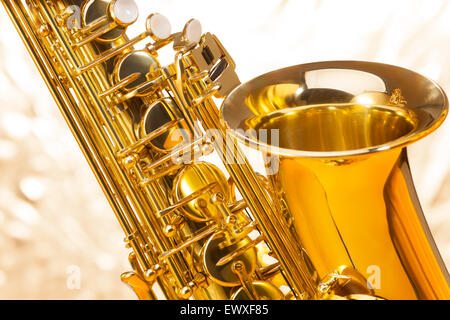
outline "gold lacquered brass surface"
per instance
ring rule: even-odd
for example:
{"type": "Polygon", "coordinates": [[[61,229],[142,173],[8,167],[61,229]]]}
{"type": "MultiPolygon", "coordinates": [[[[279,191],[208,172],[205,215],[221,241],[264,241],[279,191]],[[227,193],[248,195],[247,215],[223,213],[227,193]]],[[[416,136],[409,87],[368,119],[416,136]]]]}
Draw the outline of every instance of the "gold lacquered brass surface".
{"type": "MultiPolygon", "coordinates": [[[[90,0],[84,2],[82,12],[83,12],[82,19],[83,26],[86,26],[96,21],[101,15],[101,14],[107,10],[110,1],[104,0],[90,0]]],[[[114,29],[99,37],[99,41],[109,41],[114,40],[120,38],[123,34],[125,32],[125,28],[118,27],[114,29]]]]}
{"type": "Polygon", "coordinates": [[[375,290],[376,295],[389,299],[446,299],[450,297],[449,276],[431,236],[415,192],[408,164],[405,146],[427,135],[441,124],[447,113],[448,103],[445,94],[435,83],[413,72],[398,67],[366,62],[337,61],[299,65],[265,74],[235,89],[221,107],[224,120],[242,142],[278,158],[280,166],[264,171],[270,181],[273,193],[284,199],[292,225],[292,232],[298,237],[297,245],[304,249],[313,267],[311,272],[322,279],[340,265],[351,266],[367,278],[375,290]],[[242,129],[278,129],[277,139],[253,132],[244,135],[242,129]]]}
{"type": "Polygon", "coordinates": [[[380,298],[433,299],[449,297],[448,276],[428,231],[412,184],[404,147],[435,129],[443,120],[447,111],[447,98],[434,83],[410,71],[395,67],[362,62],[328,62],[292,67],[265,75],[232,91],[239,84],[234,61],[215,35],[202,32],[199,21],[190,18],[180,31],[172,33],[169,21],[158,12],[148,15],[141,33],[130,40],[126,29],[137,20],[137,4],[131,0],[53,0],[2,1],[57,103],[106,196],[124,232],[131,270],[122,274],[121,280],[129,285],[141,299],[353,299],[380,298]],[[276,156],[279,164],[259,174],[254,170],[235,136],[276,156]],[[228,134],[227,126],[233,129],[280,129],[276,145],[271,141],[275,136],[228,134]],[[158,59],[158,50],[171,44],[173,59],[165,66],[158,59]],[[226,173],[205,160],[213,153],[222,163],[226,173]],[[212,98],[226,98],[221,116],[212,98]]]}
{"type": "MultiPolygon", "coordinates": [[[[314,297],[315,289],[299,269],[282,275],[284,267],[294,259],[284,250],[278,230],[266,232],[267,226],[259,221],[259,215],[276,213],[268,194],[241,152],[234,155],[230,164],[225,161],[225,152],[219,143],[226,134],[218,116],[218,109],[211,97],[223,98],[239,83],[233,60],[217,38],[208,32],[203,35],[199,21],[190,18],[180,31],[172,33],[170,23],[162,14],[153,13],[148,16],[140,34],[131,39],[127,35],[126,30],[137,18],[137,4],[131,0],[63,0],[47,1],[33,0],[21,1],[1,0],[58,105],[106,196],[124,232],[125,245],[130,250],[129,259],[131,270],[122,274],[121,279],[132,288],[140,299],[229,299],[241,288],[251,299],[259,299],[259,287],[274,288],[284,297],[279,288],[284,286],[289,297],[314,297]],[[173,59],[163,66],[158,59],[158,50],[171,44],[173,59]],[[204,159],[212,153],[224,162],[228,176],[204,159]],[[269,263],[263,262],[262,257],[270,255],[269,263]]],[[[280,298],[278,294],[263,297],[280,298]]]]}
{"type": "MultiPolygon", "coordinates": [[[[248,120],[247,126],[258,130],[267,129],[270,134],[272,129],[284,129],[279,131],[279,148],[321,152],[337,151],[343,151],[366,148],[385,144],[404,136],[413,131],[417,121],[413,113],[404,108],[373,105],[341,104],[326,104],[288,108],[253,118],[248,120]]],[[[268,135],[268,142],[272,137],[268,135]]]]}
{"type": "MultiPolygon", "coordinates": [[[[203,264],[204,262],[206,272],[218,283],[223,286],[232,287],[239,285],[239,278],[233,273],[232,268],[233,261],[225,264],[226,265],[218,266],[216,265],[220,258],[245,245],[251,240],[246,238],[238,243],[224,248],[220,248],[220,243],[225,240],[224,235],[218,234],[210,238],[204,248],[203,259],[203,264]]],[[[256,250],[250,249],[236,258],[242,261],[246,269],[249,274],[253,273],[256,267],[257,259],[256,250]]]]}
{"type": "MultiPolygon", "coordinates": [[[[253,286],[261,300],[284,300],[285,298],[282,292],[276,287],[267,282],[257,281],[253,282],[253,286]]],[[[245,292],[242,287],[232,296],[232,300],[250,300],[250,298],[245,292]]]]}
{"type": "Polygon", "coordinates": [[[179,201],[203,188],[207,187],[211,185],[211,189],[208,192],[187,204],[182,211],[184,215],[197,222],[204,222],[220,218],[221,213],[209,200],[212,194],[219,192],[224,195],[226,201],[231,201],[227,180],[221,171],[215,166],[205,162],[187,166],[178,174],[174,184],[173,195],[176,201],[179,201]]]}

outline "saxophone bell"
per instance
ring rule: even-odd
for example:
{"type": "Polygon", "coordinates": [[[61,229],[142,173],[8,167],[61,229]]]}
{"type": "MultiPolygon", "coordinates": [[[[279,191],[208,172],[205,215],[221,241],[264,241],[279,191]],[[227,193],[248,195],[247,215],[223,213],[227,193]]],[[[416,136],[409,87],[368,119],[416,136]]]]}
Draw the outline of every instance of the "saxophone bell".
{"type": "Polygon", "coordinates": [[[291,231],[297,240],[296,246],[304,251],[311,265],[311,278],[328,293],[335,282],[347,281],[343,269],[357,271],[367,279],[367,287],[374,290],[376,294],[388,299],[446,299],[450,298],[449,275],[429,231],[415,191],[407,158],[406,146],[426,136],[438,127],[447,115],[448,103],[446,95],[437,84],[411,71],[398,67],[376,63],[349,61],[333,61],[299,65],[271,72],[248,82],[235,89],[224,101],[221,111],[222,117],[240,142],[258,151],[260,157],[268,153],[279,162],[277,167],[258,168],[268,181],[273,198],[281,198],[285,206],[285,215],[280,218],[289,220],[291,231]],[[273,129],[279,135],[274,139],[273,129]]]}

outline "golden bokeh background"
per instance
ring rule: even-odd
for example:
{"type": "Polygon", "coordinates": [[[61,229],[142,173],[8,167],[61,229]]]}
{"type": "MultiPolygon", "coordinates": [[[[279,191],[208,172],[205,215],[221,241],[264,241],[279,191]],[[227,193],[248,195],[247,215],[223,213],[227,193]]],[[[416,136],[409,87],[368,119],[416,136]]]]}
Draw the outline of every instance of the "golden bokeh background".
{"type": "MultiPolygon", "coordinates": [[[[128,270],[127,251],[124,247],[122,231],[87,164],[3,8],[0,11],[0,299],[135,299],[134,293],[118,280],[120,273],[128,270]],[[80,275],[79,289],[69,281],[78,270],[80,275]]],[[[398,65],[421,73],[436,81],[450,94],[450,2],[446,0],[387,0],[369,1],[347,0],[231,0],[227,1],[137,0],[142,17],[130,29],[131,34],[143,29],[145,16],[152,12],[162,13],[172,21],[174,30],[181,29],[187,20],[194,17],[200,20],[206,30],[217,34],[237,63],[237,71],[244,82],[264,72],[295,64],[324,60],[367,60],[398,65]]],[[[450,120],[446,122],[437,132],[412,146],[409,151],[413,175],[419,196],[434,237],[446,264],[450,268],[450,120]]]]}

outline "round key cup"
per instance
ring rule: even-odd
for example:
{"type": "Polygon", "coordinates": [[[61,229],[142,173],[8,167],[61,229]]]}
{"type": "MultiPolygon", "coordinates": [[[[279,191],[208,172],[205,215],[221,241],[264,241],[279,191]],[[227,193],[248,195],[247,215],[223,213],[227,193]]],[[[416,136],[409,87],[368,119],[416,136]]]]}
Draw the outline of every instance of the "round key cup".
{"type": "Polygon", "coordinates": [[[109,15],[116,24],[123,27],[127,27],[137,21],[139,15],[139,11],[137,6],[134,0],[112,0],[108,8],[109,15]]]}
{"type": "Polygon", "coordinates": [[[158,41],[164,40],[168,39],[171,35],[172,28],[170,23],[168,19],[163,15],[158,13],[154,13],[149,15],[146,21],[146,29],[149,34],[153,40],[158,41]]]}

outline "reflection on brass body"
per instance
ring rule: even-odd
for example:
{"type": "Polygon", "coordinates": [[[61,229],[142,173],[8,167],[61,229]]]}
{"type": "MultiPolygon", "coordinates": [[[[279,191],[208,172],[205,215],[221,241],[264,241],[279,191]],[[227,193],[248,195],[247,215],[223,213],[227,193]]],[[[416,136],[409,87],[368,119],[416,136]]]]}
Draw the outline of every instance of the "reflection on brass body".
{"type": "Polygon", "coordinates": [[[238,130],[235,135],[244,143],[277,156],[279,160],[277,170],[264,172],[270,180],[273,194],[284,198],[292,226],[291,231],[297,236],[297,245],[305,250],[313,266],[312,276],[323,279],[334,267],[344,265],[351,266],[367,278],[378,296],[389,299],[446,299],[450,297],[449,276],[426,224],[412,181],[405,147],[436,129],[443,121],[447,112],[447,97],[437,85],[413,72],[393,66],[362,62],[324,62],[296,66],[276,71],[259,77],[239,87],[225,101],[222,108],[222,116],[231,129],[278,129],[278,146],[270,146],[270,136],[258,136],[258,131],[245,135],[238,130]]]}
{"type": "Polygon", "coordinates": [[[141,299],[356,299],[408,298],[439,299],[449,297],[448,276],[431,238],[414,192],[403,147],[432,131],[443,121],[447,106],[446,96],[435,84],[409,71],[394,67],[360,62],[334,62],[293,67],[270,74],[240,87],[233,60],[216,36],[202,32],[198,20],[189,19],[182,31],[173,33],[167,19],[159,13],[149,15],[142,33],[131,39],[126,35],[127,27],[137,20],[138,8],[132,0],[47,1],[35,0],[1,0],[18,30],[99,182],[124,232],[132,270],[120,276],[141,299]],[[239,130],[230,135],[228,129],[279,129],[279,145],[267,151],[269,141],[254,135],[245,141],[279,158],[279,166],[257,173],[241,148],[239,130]],[[158,50],[171,44],[174,51],[173,62],[164,66],[158,59],[158,50]],[[213,152],[222,160],[226,173],[204,159],[213,152]],[[225,100],[220,114],[213,97],[225,100]]]}

